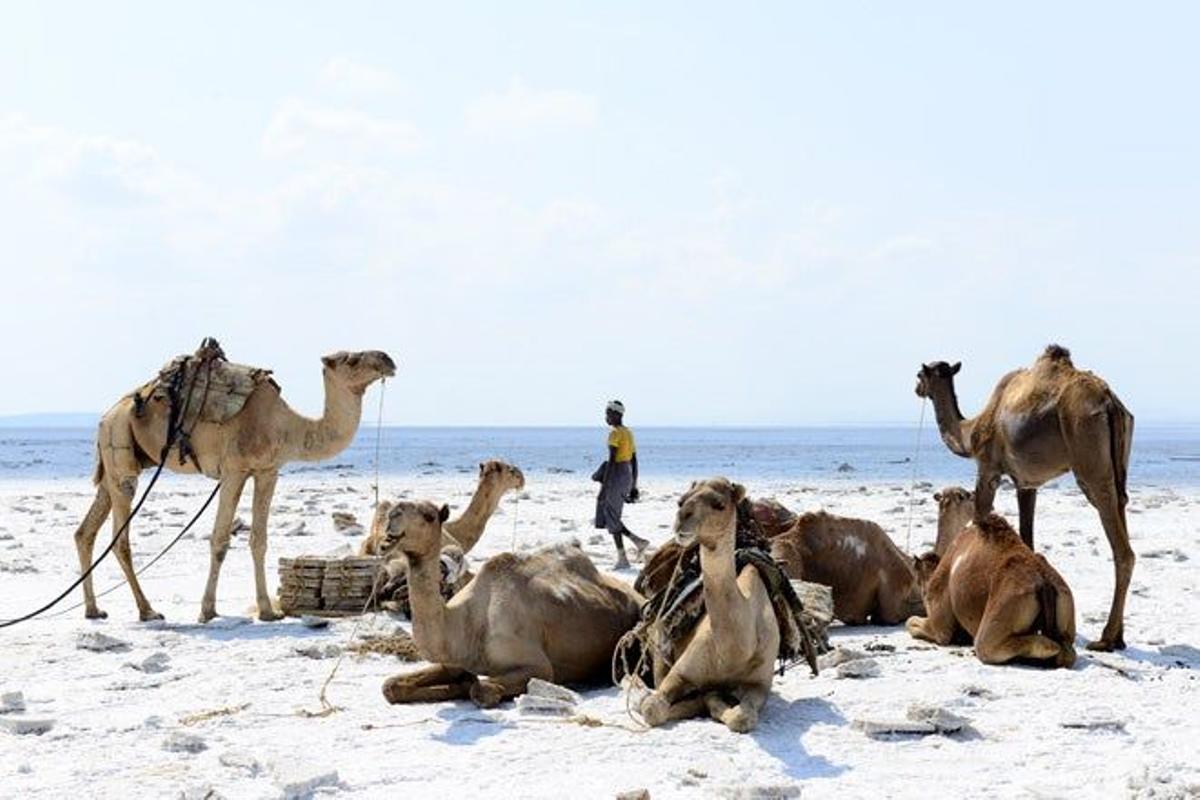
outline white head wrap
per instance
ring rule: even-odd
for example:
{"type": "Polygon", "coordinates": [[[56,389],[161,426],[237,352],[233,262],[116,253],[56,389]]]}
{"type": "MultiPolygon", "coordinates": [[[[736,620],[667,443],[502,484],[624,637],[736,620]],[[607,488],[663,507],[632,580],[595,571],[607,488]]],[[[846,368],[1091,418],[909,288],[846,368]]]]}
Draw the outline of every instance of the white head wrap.
{"type": "Polygon", "coordinates": [[[622,402],[618,400],[610,400],[606,406],[606,410],[615,412],[622,415],[625,413],[625,408],[622,402]]]}

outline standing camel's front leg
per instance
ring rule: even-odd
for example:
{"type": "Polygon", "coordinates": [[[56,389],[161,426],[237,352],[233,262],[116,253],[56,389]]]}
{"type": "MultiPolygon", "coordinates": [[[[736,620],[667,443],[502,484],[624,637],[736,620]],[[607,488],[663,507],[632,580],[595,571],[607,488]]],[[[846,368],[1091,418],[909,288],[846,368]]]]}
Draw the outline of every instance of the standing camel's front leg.
{"type": "Polygon", "coordinates": [[[1034,516],[1037,494],[1037,488],[1017,488],[1017,495],[1019,514],[1019,528],[1021,538],[1030,549],[1034,550],[1034,516]]]}
{"type": "Polygon", "coordinates": [[[282,615],[273,608],[267,586],[265,571],[265,558],[267,547],[267,524],[278,473],[273,471],[255,473],[251,531],[249,542],[254,564],[257,608],[260,621],[272,621],[281,619],[282,615]]]}
{"type": "Polygon", "coordinates": [[[232,522],[247,478],[246,474],[222,475],[217,514],[210,542],[210,570],[203,597],[199,621],[204,624],[217,616],[215,601],[219,573],[230,544],[232,522]]]}

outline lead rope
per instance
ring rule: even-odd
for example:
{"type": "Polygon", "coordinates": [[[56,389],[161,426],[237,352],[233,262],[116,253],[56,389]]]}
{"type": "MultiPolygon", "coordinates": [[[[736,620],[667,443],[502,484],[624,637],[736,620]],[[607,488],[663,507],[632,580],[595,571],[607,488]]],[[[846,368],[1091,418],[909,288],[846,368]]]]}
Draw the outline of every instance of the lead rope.
{"type": "MultiPolygon", "coordinates": [[[[374,606],[380,584],[380,573],[384,571],[382,563],[377,570],[371,592],[344,645],[340,648],[338,656],[330,672],[322,684],[318,696],[321,707],[321,711],[313,712],[302,709],[299,713],[303,716],[313,718],[325,717],[341,710],[327,699],[327,691],[344,658],[347,647],[357,637],[359,629],[366,614],[374,606]]],[[[374,509],[379,507],[380,462],[382,426],[386,380],[381,378],[376,430],[376,438],[374,460],[374,509]]]]}
{"type": "Polygon", "coordinates": [[[909,503],[905,553],[911,553],[911,536],[915,504],[915,493],[923,431],[923,424],[925,416],[926,400],[922,397],[913,464],[909,494],[909,503]]]}

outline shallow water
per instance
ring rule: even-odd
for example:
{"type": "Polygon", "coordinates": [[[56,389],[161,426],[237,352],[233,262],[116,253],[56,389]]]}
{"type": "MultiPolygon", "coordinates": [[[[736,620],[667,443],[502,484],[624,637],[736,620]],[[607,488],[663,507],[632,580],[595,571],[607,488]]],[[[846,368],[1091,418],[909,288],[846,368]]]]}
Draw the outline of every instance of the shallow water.
{"type": "MultiPolygon", "coordinates": [[[[876,480],[970,483],[975,475],[973,462],[955,457],[945,448],[932,424],[925,427],[918,447],[915,426],[847,426],[771,428],[635,428],[643,475],[694,477],[721,474],[739,478],[876,480]]],[[[578,473],[585,481],[597,463],[605,457],[605,427],[515,428],[458,427],[438,428],[385,427],[379,432],[381,473],[433,475],[475,471],[477,462],[489,458],[507,459],[529,473],[578,473]]],[[[76,478],[90,476],[94,457],[93,428],[12,428],[0,430],[0,481],[39,478],[76,478]]],[[[1200,425],[1140,425],[1135,433],[1129,482],[1136,485],[1200,485],[1200,425]]],[[[308,472],[369,474],[374,468],[377,429],[367,424],[348,450],[327,462],[289,465],[284,473],[308,472]]]]}

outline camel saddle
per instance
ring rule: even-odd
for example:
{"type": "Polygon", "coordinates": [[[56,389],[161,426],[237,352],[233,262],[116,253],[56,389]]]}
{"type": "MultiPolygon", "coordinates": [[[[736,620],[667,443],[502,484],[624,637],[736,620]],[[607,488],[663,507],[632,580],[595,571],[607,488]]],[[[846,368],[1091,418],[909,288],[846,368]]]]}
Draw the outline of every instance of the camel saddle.
{"type": "MultiPolygon", "coordinates": [[[[693,543],[685,549],[674,545],[675,550],[654,566],[657,587],[642,608],[641,620],[618,648],[629,646],[631,653],[618,652],[615,662],[617,680],[630,673],[630,666],[640,659],[630,657],[657,650],[669,663],[674,661],[677,647],[699,622],[705,611],[698,543],[693,543]],[[655,641],[651,641],[656,622],[658,633],[655,641]],[[662,578],[666,575],[672,576],[663,586],[662,578]]],[[[780,642],[778,655],[780,675],[788,666],[805,661],[814,675],[818,673],[817,656],[831,648],[824,627],[816,616],[808,613],[786,574],[769,553],[769,544],[756,519],[752,503],[744,499],[738,508],[735,547],[736,572],[740,573],[747,564],[756,568],[767,590],[780,629],[780,642]]],[[[636,676],[649,686],[653,684],[652,672],[645,658],[642,673],[636,676]]],[[[649,564],[634,586],[647,586],[649,564]]]]}
{"type": "Polygon", "coordinates": [[[153,398],[176,406],[180,424],[189,430],[197,422],[224,423],[241,411],[250,395],[260,384],[269,382],[278,389],[278,385],[271,377],[271,370],[229,362],[216,339],[207,337],[195,354],[178,356],[163,366],[157,377],[135,394],[135,403],[139,411],[147,400],[153,398]]]}

